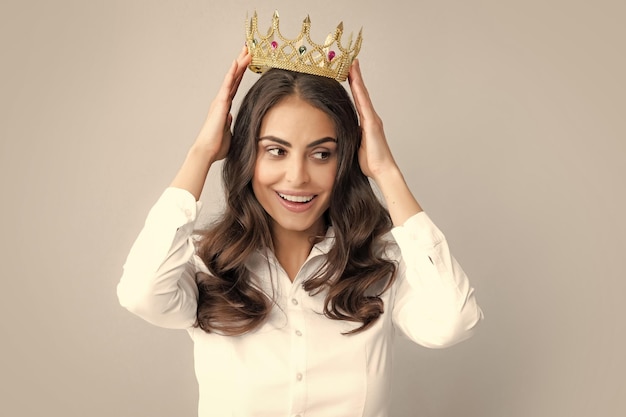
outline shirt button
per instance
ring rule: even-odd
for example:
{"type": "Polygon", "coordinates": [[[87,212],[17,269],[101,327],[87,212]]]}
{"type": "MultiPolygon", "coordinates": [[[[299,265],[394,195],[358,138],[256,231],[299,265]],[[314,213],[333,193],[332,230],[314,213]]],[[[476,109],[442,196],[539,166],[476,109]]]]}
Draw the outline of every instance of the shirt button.
{"type": "Polygon", "coordinates": [[[291,300],[293,305],[297,305],[299,304],[297,299],[294,298],[291,300]]]}
{"type": "Polygon", "coordinates": [[[302,336],[302,332],[300,330],[296,330],[295,333],[297,336],[302,336]]]}
{"type": "Polygon", "coordinates": [[[296,378],[299,381],[301,381],[303,377],[302,373],[297,373],[296,378]]]}

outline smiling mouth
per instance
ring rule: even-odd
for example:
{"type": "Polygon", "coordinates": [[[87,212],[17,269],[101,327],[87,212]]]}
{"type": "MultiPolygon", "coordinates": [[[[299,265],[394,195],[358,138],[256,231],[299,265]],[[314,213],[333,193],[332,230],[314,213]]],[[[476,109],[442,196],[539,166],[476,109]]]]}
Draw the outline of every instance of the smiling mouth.
{"type": "Polygon", "coordinates": [[[307,203],[314,199],[317,195],[303,196],[296,196],[279,193],[277,193],[283,200],[295,203],[307,203]]]}

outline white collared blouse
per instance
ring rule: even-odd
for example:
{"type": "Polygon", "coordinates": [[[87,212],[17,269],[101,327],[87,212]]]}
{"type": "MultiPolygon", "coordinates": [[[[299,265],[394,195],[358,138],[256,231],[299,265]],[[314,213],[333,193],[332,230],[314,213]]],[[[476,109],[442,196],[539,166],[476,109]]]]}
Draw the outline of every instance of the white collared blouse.
{"type": "Polygon", "coordinates": [[[466,275],[449,251],[445,237],[424,212],[411,217],[403,226],[393,228],[385,243],[385,256],[398,262],[397,277],[391,288],[382,295],[386,311],[372,328],[349,337],[341,334],[356,327],[354,323],[331,320],[323,315],[324,293],[311,296],[301,286],[322,264],[334,241],[332,227],[323,241],[315,245],[292,283],[273,255],[257,252],[246,264],[253,278],[276,302],[268,320],[256,330],[241,336],[225,336],[195,328],[198,291],[195,279],[196,272],[209,270],[195,253],[193,232],[201,204],[188,191],[168,187],[153,207],[128,256],[117,290],[121,305],[154,325],[187,330],[194,342],[195,370],[199,386],[199,417],[217,416],[222,417],[388,417],[392,345],[396,332],[421,345],[434,348],[450,346],[469,337],[483,316],[466,275]]]}

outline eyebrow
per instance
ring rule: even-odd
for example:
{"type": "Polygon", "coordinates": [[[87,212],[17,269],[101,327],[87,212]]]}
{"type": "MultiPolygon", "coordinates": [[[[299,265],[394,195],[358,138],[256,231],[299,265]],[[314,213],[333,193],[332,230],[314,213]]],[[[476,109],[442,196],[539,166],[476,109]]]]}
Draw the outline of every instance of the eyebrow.
{"type": "MultiPolygon", "coordinates": [[[[258,141],[267,140],[273,141],[286,147],[290,148],[293,146],[289,142],[283,139],[275,137],[270,135],[271,136],[266,136],[258,138],[258,141]]],[[[332,142],[336,143],[338,141],[334,138],[330,137],[323,137],[325,138],[318,139],[308,144],[306,148],[311,148],[327,142],[332,142]]]]}

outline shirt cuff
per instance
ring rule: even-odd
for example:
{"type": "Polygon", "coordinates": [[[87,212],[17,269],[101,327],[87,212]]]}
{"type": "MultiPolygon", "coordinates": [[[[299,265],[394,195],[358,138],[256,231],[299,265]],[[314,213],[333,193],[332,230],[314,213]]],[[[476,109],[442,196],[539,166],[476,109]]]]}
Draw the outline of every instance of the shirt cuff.
{"type": "Polygon", "coordinates": [[[190,223],[194,223],[198,216],[202,207],[202,203],[195,200],[195,197],[188,191],[180,188],[168,187],[164,191],[150,211],[145,223],[151,223],[156,221],[158,223],[166,223],[170,226],[179,227],[190,223]]]}
{"type": "Polygon", "coordinates": [[[403,225],[394,227],[391,232],[399,246],[403,247],[410,242],[411,245],[416,245],[420,247],[433,247],[437,245],[445,239],[443,234],[430,218],[426,212],[422,211],[406,220],[403,225]]]}

